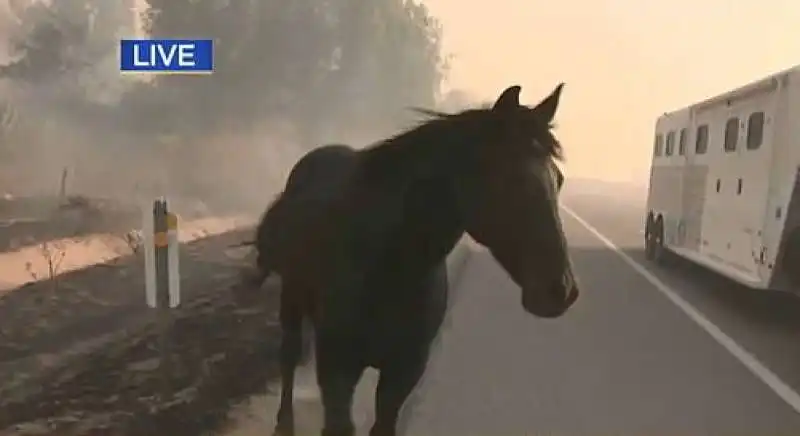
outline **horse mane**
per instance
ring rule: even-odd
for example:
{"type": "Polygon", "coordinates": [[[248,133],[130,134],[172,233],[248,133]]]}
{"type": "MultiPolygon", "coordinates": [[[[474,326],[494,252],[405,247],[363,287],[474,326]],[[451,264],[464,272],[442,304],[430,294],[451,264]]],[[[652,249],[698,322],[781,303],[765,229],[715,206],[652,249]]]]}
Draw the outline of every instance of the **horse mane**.
{"type": "MultiPolygon", "coordinates": [[[[563,148],[560,142],[550,131],[557,129],[557,123],[551,122],[544,126],[539,133],[546,135],[545,141],[538,141],[533,145],[541,148],[545,155],[559,161],[564,160],[563,148]]],[[[461,113],[451,113],[418,107],[412,107],[411,110],[426,116],[432,119],[438,119],[458,116],[461,113]]],[[[486,111],[491,110],[491,104],[485,104],[478,107],[477,110],[486,111]]],[[[522,106],[527,109],[531,109],[524,106],[522,106]]]]}
{"type": "MultiPolygon", "coordinates": [[[[487,118],[494,116],[489,105],[451,113],[413,106],[411,110],[424,116],[417,125],[388,138],[368,146],[361,151],[367,163],[365,169],[369,175],[384,178],[391,175],[400,176],[397,171],[406,171],[410,168],[425,166],[430,159],[448,158],[442,154],[456,155],[460,151],[452,145],[464,143],[475,134],[475,129],[484,125],[488,127],[487,118]]],[[[531,140],[531,146],[541,152],[542,157],[561,161],[564,160],[562,145],[552,133],[556,124],[550,123],[536,130],[537,135],[531,140]]]]}

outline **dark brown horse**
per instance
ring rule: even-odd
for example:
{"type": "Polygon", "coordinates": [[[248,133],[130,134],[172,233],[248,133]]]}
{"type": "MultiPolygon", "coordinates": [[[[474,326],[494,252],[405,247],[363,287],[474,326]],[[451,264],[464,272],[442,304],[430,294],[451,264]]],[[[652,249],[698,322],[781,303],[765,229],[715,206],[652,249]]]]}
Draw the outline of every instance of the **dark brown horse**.
{"type": "Polygon", "coordinates": [[[353,436],[351,410],[354,388],[367,366],[380,370],[371,436],[395,436],[400,409],[426,369],[431,344],[445,316],[448,286],[445,259],[465,232],[487,248],[521,289],[521,306],[536,317],[560,317],[579,297],[556,204],[563,177],[554,162],[561,157],[561,146],[550,131],[562,88],[560,84],[552,94],[533,108],[519,104],[520,86],[507,88],[492,107],[468,110],[457,114],[427,113],[433,118],[408,131],[359,151],[343,145],[326,145],[310,152],[293,167],[284,191],[263,216],[255,238],[261,279],[274,272],[282,277],[281,318],[282,331],[282,394],[275,433],[286,436],[294,435],[292,395],[295,369],[302,357],[302,320],[309,317],[314,325],[317,377],[324,407],[324,436],[353,436]]]}

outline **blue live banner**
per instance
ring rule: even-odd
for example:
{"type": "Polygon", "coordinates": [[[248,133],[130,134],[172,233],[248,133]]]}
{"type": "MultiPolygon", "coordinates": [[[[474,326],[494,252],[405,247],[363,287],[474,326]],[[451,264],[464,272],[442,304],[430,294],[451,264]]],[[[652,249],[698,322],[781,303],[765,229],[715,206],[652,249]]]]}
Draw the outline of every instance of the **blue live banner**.
{"type": "Polygon", "coordinates": [[[207,74],[213,72],[214,65],[213,44],[212,39],[122,39],[120,43],[120,72],[136,72],[170,74],[207,74]]]}

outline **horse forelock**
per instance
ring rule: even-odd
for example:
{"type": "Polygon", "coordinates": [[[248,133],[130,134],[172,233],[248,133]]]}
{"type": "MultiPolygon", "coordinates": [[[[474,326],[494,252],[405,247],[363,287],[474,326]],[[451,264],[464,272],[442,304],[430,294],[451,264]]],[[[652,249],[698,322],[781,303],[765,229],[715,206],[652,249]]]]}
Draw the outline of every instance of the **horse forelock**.
{"type": "Polygon", "coordinates": [[[543,153],[553,159],[559,161],[564,161],[565,157],[562,144],[555,136],[553,133],[556,127],[556,123],[551,123],[542,129],[537,138],[535,138],[534,145],[540,148],[543,153]]]}

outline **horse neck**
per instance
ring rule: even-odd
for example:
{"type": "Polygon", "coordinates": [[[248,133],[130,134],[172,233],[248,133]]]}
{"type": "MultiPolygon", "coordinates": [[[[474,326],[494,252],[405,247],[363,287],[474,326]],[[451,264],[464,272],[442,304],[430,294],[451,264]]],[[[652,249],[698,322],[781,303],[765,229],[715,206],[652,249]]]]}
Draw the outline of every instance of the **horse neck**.
{"type": "Polygon", "coordinates": [[[395,257],[388,263],[392,265],[403,265],[407,274],[412,274],[415,268],[426,270],[442,261],[453,248],[465,231],[461,216],[452,186],[448,168],[439,168],[431,164],[437,156],[427,156],[420,158],[425,162],[420,167],[419,160],[394,155],[393,174],[377,174],[377,180],[360,180],[362,184],[375,195],[395,204],[385,209],[397,215],[387,218],[393,223],[384,234],[391,239],[387,243],[388,252],[395,257]]]}
{"type": "Polygon", "coordinates": [[[360,151],[361,157],[361,168],[367,183],[375,183],[402,189],[421,180],[425,180],[449,173],[460,165],[455,161],[466,157],[463,151],[467,142],[474,140],[474,133],[452,126],[453,121],[440,119],[428,123],[360,151]]]}
{"type": "Polygon", "coordinates": [[[433,258],[446,256],[454,247],[465,231],[462,217],[449,178],[444,175],[419,180],[412,184],[404,197],[404,219],[401,226],[401,232],[409,236],[411,244],[422,244],[425,250],[429,250],[433,258]]]}

